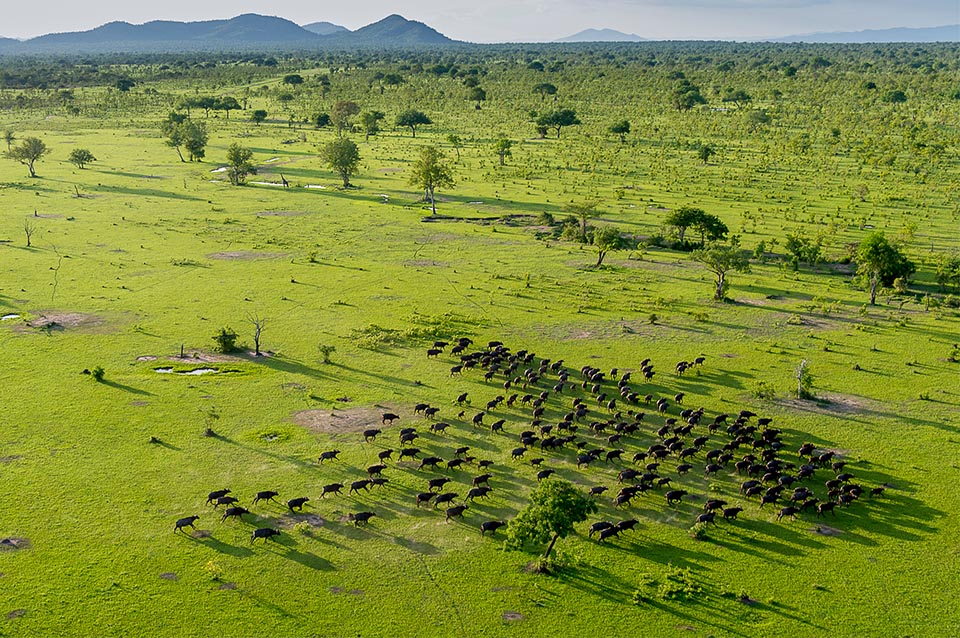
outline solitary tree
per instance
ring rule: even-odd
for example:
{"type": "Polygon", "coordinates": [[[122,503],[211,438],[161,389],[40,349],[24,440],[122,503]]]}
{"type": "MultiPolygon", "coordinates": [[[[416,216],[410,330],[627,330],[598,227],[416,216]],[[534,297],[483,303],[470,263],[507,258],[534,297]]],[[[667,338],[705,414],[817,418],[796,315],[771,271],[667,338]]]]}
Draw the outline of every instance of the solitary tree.
{"type": "Polygon", "coordinates": [[[459,135],[455,134],[448,134],[446,140],[454,147],[456,154],[458,163],[460,160],[460,150],[463,146],[463,140],[459,135]]]}
{"type": "Polygon", "coordinates": [[[214,105],[214,109],[224,111],[226,115],[226,119],[229,120],[229,112],[232,110],[241,110],[241,105],[237,99],[231,96],[226,96],[224,97],[216,98],[214,105]]]}
{"type": "Polygon", "coordinates": [[[232,143],[227,152],[228,172],[230,179],[232,185],[237,186],[242,185],[245,181],[246,177],[251,174],[256,174],[257,170],[252,162],[253,152],[249,149],[236,143],[232,143]]]}
{"type": "Polygon", "coordinates": [[[68,158],[69,161],[77,166],[81,170],[85,168],[86,164],[96,161],[96,159],[90,151],[86,149],[77,148],[72,150],[68,158]]]}
{"type": "Polygon", "coordinates": [[[598,258],[595,267],[599,268],[608,252],[612,250],[618,250],[623,247],[624,239],[621,233],[613,227],[605,226],[596,229],[593,234],[592,240],[593,244],[597,251],[598,258]]]}
{"type": "Polygon", "coordinates": [[[33,216],[29,216],[24,219],[23,229],[24,229],[26,240],[26,247],[31,247],[32,243],[32,237],[38,228],[38,224],[33,216]]]}
{"type": "Polygon", "coordinates": [[[408,127],[412,130],[412,137],[416,138],[416,130],[418,126],[432,124],[432,120],[423,112],[414,109],[410,109],[401,113],[397,116],[396,123],[397,126],[408,127]]]}
{"type": "Polygon", "coordinates": [[[548,543],[543,556],[544,561],[549,558],[556,542],[570,534],[576,524],[586,520],[588,516],[598,511],[597,503],[568,481],[548,477],[530,494],[530,504],[522,510],[510,522],[507,529],[507,544],[515,548],[521,548],[527,542],[542,544],[548,543]]]}
{"type": "Polygon", "coordinates": [[[558,90],[557,87],[552,84],[548,83],[540,83],[534,86],[533,91],[541,95],[541,101],[543,101],[547,95],[556,95],[558,90]]]}
{"type": "Polygon", "coordinates": [[[728,285],[726,279],[726,274],[731,270],[739,272],[751,272],[747,254],[739,247],[739,242],[734,239],[728,244],[714,244],[703,249],[695,251],[692,255],[693,259],[701,263],[716,276],[716,285],[714,299],[719,300],[725,300],[728,285]]]}
{"type": "Polygon", "coordinates": [[[729,103],[733,103],[738,108],[742,108],[752,101],[752,96],[743,89],[729,89],[722,98],[722,102],[729,103]]]}
{"type": "Polygon", "coordinates": [[[698,156],[705,166],[711,157],[716,154],[716,150],[711,145],[702,144],[697,151],[698,156]]]}
{"type": "Polygon", "coordinates": [[[625,143],[626,135],[631,132],[631,125],[629,121],[625,120],[621,120],[613,124],[609,127],[609,131],[614,134],[618,135],[621,143],[625,143]]]}
{"type": "Polygon", "coordinates": [[[882,232],[874,232],[867,236],[860,244],[857,251],[856,260],[858,267],[857,273],[868,282],[870,293],[870,305],[875,305],[877,292],[879,285],[891,286],[896,279],[905,278],[914,273],[916,269],[913,263],[905,257],[898,247],[888,241],[882,232]]]}
{"type": "Polygon", "coordinates": [[[373,110],[375,111],[366,111],[361,116],[361,124],[364,130],[366,140],[369,141],[369,137],[380,132],[379,123],[381,121],[385,118],[385,114],[379,111],[373,110]]]}
{"type": "Polygon", "coordinates": [[[4,133],[4,140],[6,144],[8,153],[11,149],[12,144],[16,139],[14,132],[10,130],[6,130],[4,133]]]}
{"type": "Polygon", "coordinates": [[[451,170],[444,161],[444,155],[438,148],[431,146],[421,148],[419,158],[413,163],[413,171],[410,178],[409,183],[424,190],[426,198],[430,201],[432,214],[436,216],[436,209],[434,193],[435,189],[453,187],[455,183],[451,170]]]}
{"type": "Polygon", "coordinates": [[[35,178],[36,174],[34,164],[50,151],[43,141],[35,137],[26,137],[19,145],[14,147],[7,152],[7,157],[13,160],[18,161],[27,167],[31,178],[35,178]]]}
{"type": "Polygon", "coordinates": [[[569,213],[577,217],[580,223],[580,234],[579,238],[582,243],[587,243],[587,238],[588,220],[599,215],[597,208],[599,205],[599,200],[587,200],[579,203],[571,203],[565,206],[565,210],[569,213]]]}
{"type": "Polygon", "coordinates": [[[559,110],[546,112],[538,116],[536,123],[538,127],[552,128],[556,131],[558,140],[561,136],[562,127],[582,124],[578,118],[574,109],[561,109],[559,110]]]}
{"type": "Polygon", "coordinates": [[[505,138],[500,138],[495,144],[495,151],[499,158],[499,166],[505,166],[505,158],[512,155],[511,149],[513,145],[513,141],[505,138]]]}
{"type": "Polygon", "coordinates": [[[348,188],[350,184],[349,180],[351,176],[357,173],[360,159],[359,149],[354,142],[346,138],[341,138],[326,145],[321,152],[321,158],[331,169],[339,175],[342,180],[344,188],[348,188]]]}
{"type": "Polygon", "coordinates": [[[476,109],[480,110],[481,106],[481,102],[486,100],[487,95],[485,90],[479,86],[475,86],[470,89],[468,95],[468,100],[471,101],[476,102],[476,109]]]}
{"type": "Polygon", "coordinates": [[[342,135],[343,131],[352,127],[352,117],[356,115],[360,112],[360,108],[355,102],[349,101],[338,101],[331,110],[330,115],[330,120],[336,129],[338,136],[342,135]]]}
{"type": "Polygon", "coordinates": [[[260,350],[261,336],[262,331],[266,323],[266,320],[258,315],[248,315],[248,322],[253,326],[254,332],[254,336],[255,356],[259,357],[261,354],[260,350]]]}
{"type": "Polygon", "coordinates": [[[267,119],[268,113],[266,110],[261,109],[257,109],[252,112],[251,116],[251,120],[255,125],[259,126],[267,119]]]}
{"type": "Polygon", "coordinates": [[[297,86],[303,84],[304,80],[302,76],[298,74],[289,74],[283,77],[282,83],[288,85],[297,86]]]}

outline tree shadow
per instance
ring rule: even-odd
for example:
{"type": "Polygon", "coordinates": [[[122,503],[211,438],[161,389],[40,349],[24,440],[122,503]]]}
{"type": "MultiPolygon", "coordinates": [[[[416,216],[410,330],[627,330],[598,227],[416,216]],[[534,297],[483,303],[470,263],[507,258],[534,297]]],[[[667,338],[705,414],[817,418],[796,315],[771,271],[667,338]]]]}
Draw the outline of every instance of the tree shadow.
{"type": "Polygon", "coordinates": [[[103,385],[116,389],[138,395],[149,396],[155,396],[152,392],[140,389],[108,379],[104,379],[99,382],[103,385]]]}

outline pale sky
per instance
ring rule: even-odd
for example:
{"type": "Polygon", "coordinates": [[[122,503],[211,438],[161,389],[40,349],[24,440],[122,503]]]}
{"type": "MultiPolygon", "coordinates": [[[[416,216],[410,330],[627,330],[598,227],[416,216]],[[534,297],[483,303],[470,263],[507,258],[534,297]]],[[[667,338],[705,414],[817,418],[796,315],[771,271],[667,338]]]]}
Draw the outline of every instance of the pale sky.
{"type": "Polygon", "coordinates": [[[960,23],[960,0],[407,0],[401,3],[384,0],[354,0],[345,4],[312,0],[233,0],[221,3],[192,0],[166,0],[159,2],[120,0],[41,0],[37,6],[29,2],[5,2],[0,23],[0,36],[23,38],[54,32],[86,30],[117,19],[137,24],[155,19],[189,21],[229,18],[246,12],[280,16],[301,24],[324,20],[355,29],[394,13],[429,24],[449,37],[472,42],[534,42],[555,40],[587,28],[610,28],[652,39],[743,39],[836,31],[851,31],[897,27],[926,27],[960,23]]]}

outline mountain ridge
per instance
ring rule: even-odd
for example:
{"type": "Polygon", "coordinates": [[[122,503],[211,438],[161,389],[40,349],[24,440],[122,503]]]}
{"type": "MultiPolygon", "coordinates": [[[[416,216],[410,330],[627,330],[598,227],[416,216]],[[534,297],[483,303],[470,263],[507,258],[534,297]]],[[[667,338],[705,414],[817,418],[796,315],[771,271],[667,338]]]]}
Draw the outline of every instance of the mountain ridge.
{"type": "Polygon", "coordinates": [[[634,42],[647,41],[647,39],[631,33],[626,33],[612,29],[606,28],[598,29],[590,28],[569,36],[555,40],[555,42],[562,43],[589,42],[634,42]]]}

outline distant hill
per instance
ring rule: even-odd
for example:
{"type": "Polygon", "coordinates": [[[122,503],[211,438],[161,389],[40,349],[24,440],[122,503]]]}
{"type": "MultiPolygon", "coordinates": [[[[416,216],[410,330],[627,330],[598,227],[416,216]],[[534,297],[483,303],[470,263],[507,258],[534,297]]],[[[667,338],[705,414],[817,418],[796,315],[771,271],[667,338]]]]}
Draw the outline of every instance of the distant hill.
{"type": "Polygon", "coordinates": [[[363,46],[379,46],[388,47],[411,46],[431,46],[452,44],[456,42],[421,22],[408,20],[399,15],[393,14],[379,21],[348,33],[335,34],[328,37],[331,43],[347,43],[363,46]]]}
{"type": "Polygon", "coordinates": [[[385,48],[449,45],[455,42],[425,24],[394,15],[352,32],[341,26],[322,22],[302,27],[286,19],[255,14],[244,14],[231,19],[194,22],[154,21],[136,25],[125,22],[112,22],[87,31],[43,35],[26,41],[0,39],[0,54],[148,52],[274,50],[307,50],[329,48],[376,47],[385,48]]]}
{"type": "Polygon", "coordinates": [[[587,42],[636,42],[645,41],[646,39],[634,34],[625,33],[611,29],[605,28],[603,29],[587,29],[570,36],[556,40],[556,42],[564,43],[587,42]]]}
{"type": "Polygon", "coordinates": [[[805,35],[796,35],[767,40],[771,42],[790,43],[876,43],[911,42],[960,42],[960,25],[948,25],[939,27],[919,28],[897,28],[851,32],[818,33],[805,35]]]}
{"type": "Polygon", "coordinates": [[[346,27],[328,22],[323,21],[302,25],[306,30],[322,36],[330,35],[350,31],[346,27]]]}

